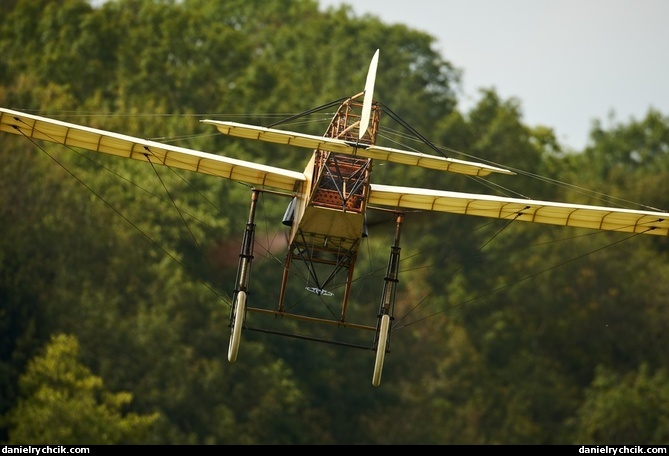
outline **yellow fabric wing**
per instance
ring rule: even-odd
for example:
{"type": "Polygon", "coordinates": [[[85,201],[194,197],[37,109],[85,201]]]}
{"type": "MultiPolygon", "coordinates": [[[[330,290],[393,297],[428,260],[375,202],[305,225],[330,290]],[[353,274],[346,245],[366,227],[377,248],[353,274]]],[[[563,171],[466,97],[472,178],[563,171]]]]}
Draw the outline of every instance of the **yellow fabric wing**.
{"type": "Polygon", "coordinates": [[[516,174],[508,170],[484,164],[420,153],[360,143],[352,143],[340,139],[317,136],[251,125],[230,122],[210,120],[202,120],[203,123],[215,125],[221,133],[232,136],[300,147],[344,154],[408,165],[475,176],[486,176],[492,173],[516,174]]]}
{"type": "Polygon", "coordinates": [[[0,131],[21,135],[34,139],[58,143],[68,146],[129,158],[220,177],[259,186],[288,191],[294,191],[297,183],[306,180],[302,173],[198,151],[97,129],[0,108],[0,131]]]}
{"type": "Polygon", "coordinates": [[[444,212],[451,213],[565,226],[638,233],[665,236],[669,235],[669,213],[633,210],[596,206],[563,203],[445,191],[371,184],[369,204],[394,208],[444,212]]]}

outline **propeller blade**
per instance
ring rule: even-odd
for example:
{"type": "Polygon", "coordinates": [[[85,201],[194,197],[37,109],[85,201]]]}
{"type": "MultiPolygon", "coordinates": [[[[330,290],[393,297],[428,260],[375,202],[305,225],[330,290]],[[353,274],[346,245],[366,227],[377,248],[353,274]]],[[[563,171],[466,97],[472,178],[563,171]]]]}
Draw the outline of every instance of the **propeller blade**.
{"type": "Polygon", "coordinates": [[[359,139],[362,139],[368,128],[371,115],[371,111],[377,66],[378,66],[379,50],[377,49],[371,61],[367,76],[364,92],[363,107],[360,121],[359,134],[359,139]]]}

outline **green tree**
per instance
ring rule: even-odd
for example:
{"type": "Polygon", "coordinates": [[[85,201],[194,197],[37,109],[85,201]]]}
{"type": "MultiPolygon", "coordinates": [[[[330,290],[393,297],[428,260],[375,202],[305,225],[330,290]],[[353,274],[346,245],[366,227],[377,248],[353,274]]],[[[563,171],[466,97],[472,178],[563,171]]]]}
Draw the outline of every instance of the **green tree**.
{"type": "Polygon", "coordinates": [[[134,413],[126,413],[124,410],[132,400],[132,394],[128,392],[111,393],[107,391],[101,378],[92,374],[90,370],[79,362],[80,349],[76,338],[70,335],[53,336],[43,355],[31,359],[26,371],[20,378],[21,397],[16,407],[10,414],[10,429],[9,444],[95,444],[146,443],[151,433],[151,428],[159,418],[158,414],[139,415],[134,413]]]}
{"type": "MultiPolygon", "coordinates": [[[[667,240],[599,233],[454,215],[406,214],[402,237],[402,259],[392,343],[380,389],[370,388],[374,353],[245,331],[239,359],[233,366],[225,360],[230,293],[250,198],[249,188],[233,183],[127,160],[45,146],[2,135],[0,183],[0,414],[15,413],[30,398],[20,391],[18,379],[53,334],[72,334],[81,345],[78,363],[104,381],[104,386],[78,388],[121,417],[159,415],[145,441],[170,443],[561,443],[574,441],[574,428],[564,424],[582,408],[598,364],[621,377],[645,362],[656,373],[667,367],[667,240]],[[129,392],[133,401],[107,400],[104,391],[129,392]]],[[[375,182],[580,202],[602,202],[581,187],[666,207],[667,121],[659,114],[609,130],[595,129],[592,147],[583,153],[565,153],[549,128],[523,125],[521,102],[486,90],[470,113],[456,111],[459,71],[432,49],[432,36],[370,16],[356,17],[347,6],[320,11],[317,1],[114,0],[95,8],[82,1],[17,0],[3,3],[0,24],[0,102],[2,106],[37,110],[92,126],[283,167],[302,170],[309,151],[223,137],[197,122],[203,115],[263,124],[354,94],[363,87],[370,56],[381,47],[376,98],[452,157],[485,161],[515,168],[519,175],[477,179],[379,163],[374,168],[375,182]],[[563,180],[577,185],[546,186],[563,180]]],[[[285,201],[266,194],[259,205],[256,257],[250,302],[276,302],[283,254],[263,248],[286,230],[279,224],[285,201]]],[[[362,250],[348,313],[375,317],[394,224],[375,223],[362,250]]],[[[386,110],[382,115],[383,141],[393,147],[408,140],[386,110]]],[[[296,130],[321,135],[332,115],[322,112],[303,118],[296,130]]],[[[65,414],[57,402],[51,402],[45,413],[65,414]]],[[[295,320],[276,322],[300,334],[295,320]]],[[[7,440],[9,429],[3,422],[0,439],[7,440]]],[[[51,433],[68,433],[68,425],[51,433]]]]}
{"type": "Polygon", "coordinates": [[[667,196],[666,179],[669,172],[669,117],[651,108],[642,119],[632,120],[626,124],[610,119],[611,126],[605,129],[600,122],[595,122],[591,134],[591,143],[581,155],[573,157],[575,167],[579,167],[581,182],[587,182],[590,188],[598,190],[602,196],[597,203],[604,201],[606,204],[621,205],[639,201],[651,206],[662,208],[669,207],[669,200],[667,196]]]}
{"type": "Polygon", "coordinates": [[[596,375],[591,386],[585,391],[585,399],[573,421],[575,432],[574,444],[637,444],[650,445],[665,444],[669,439],[669,378],[664,370],[659,370],[653,373],[645,363],[637,370],[621,375],[601,366],[597,368],[596,375]]]}

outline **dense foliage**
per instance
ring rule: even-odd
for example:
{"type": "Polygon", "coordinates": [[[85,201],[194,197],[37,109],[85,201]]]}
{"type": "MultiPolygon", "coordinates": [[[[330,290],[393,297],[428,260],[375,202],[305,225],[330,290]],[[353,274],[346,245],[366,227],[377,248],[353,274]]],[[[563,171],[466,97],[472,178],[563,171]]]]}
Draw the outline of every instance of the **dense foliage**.
{"type": "MultiPolygon", "coordinates": [[[[669,436],[669,245],[666,239],[443,215],[408,214],[406,218],[395,326],[380,388],[370,386],[374,352],[245,332],[237,363],[227,363],[229,304],[251,192],[238,184],[29,141],[3,133],[0,144],[0,441],[12,444],[158,443],[165,444],[297,444],[320,443],[473,444],[666,443],[669,436]]],[[[485,89],[471,112],[458,111],[459,70],[432,49],[432,36],[368,16],[358,18],[346,8],[322,11],[315,0],[111,0],[95,7],[83,0],[9,0],[0,6],[0,106],[35,112],[127,134],[172,141],[188,147],[300,170],[309,152],[222,138],[197,120],[217,115],[267,125],[278,112],[284,117],[355,93],[363,87],[370,56],[382,48],[375,96],[424,135],[459,159],[457,151],[518,170],[518,176],[485,179],[503,190],[536,198],[632,207],[632,200],[669,209],[669,118],[650,110],[644,119],[592,131],[591,145],[584,151],[564,151],[549,128],[523,125],[521,104],[485,89]]],[[[375,219],[360,267],[361,279],[349,305],[374,322],[394,225],[375,219]]],[[[275,302],[282,259],[268,241],[283,236],[283,201],[268,200],[261,208],[267,246],[259,255],[251,299],[275,302]]],[[[482,181],[377,163],[376,182],[490,193],[482,181]]],[[[293,127],[322,134],[323,123],[293,127]]],[[[389,132],[384,141],[402,141],[403,134],[389,132]]]]}

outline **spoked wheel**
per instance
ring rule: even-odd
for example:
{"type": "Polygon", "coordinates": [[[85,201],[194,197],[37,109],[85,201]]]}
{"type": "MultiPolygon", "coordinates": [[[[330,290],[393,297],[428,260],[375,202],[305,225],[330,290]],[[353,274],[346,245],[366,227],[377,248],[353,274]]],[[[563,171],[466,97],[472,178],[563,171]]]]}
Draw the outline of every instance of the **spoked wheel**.
{"type": "Polygon", "coordinates": [[[245,291],[240,291],[237,295],[237,300],[235,308],[235,315],[229,343],[228,358],[229,362],[235,362],[237,358],[241,337],[246,305],[246,298],[247,296],[245,291]]]}
{"type": "Polygon", "coordinates": [[[381,377],[386,351],[390,322],[390,315],[384,314],[381,319],[380,332],[379,331],[378,343],[376,351],[376,358],[372,382],[372,386],[377,387],[380,385],[381,377]]]}

